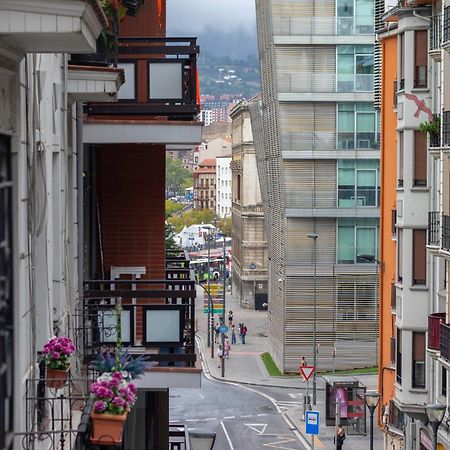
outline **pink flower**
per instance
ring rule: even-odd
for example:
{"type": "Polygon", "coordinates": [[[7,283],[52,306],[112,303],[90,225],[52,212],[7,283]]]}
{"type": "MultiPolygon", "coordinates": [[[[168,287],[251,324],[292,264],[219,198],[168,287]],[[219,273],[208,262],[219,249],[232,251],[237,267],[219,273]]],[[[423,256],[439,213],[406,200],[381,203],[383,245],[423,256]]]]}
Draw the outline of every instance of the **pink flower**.
{"type": "Polygon", "coordinates": [[[61,356],[59,352],[57,352],[55,351],[51,353],[51,355],[52,359],[56,360],[60,359],[61,356]]]}
{"type": "Polygon", "coordinates": [[[113,405],[119,407],[123,407],[125,404],[125,402],[123,398],[119,397],[114,397],[112,401],[113,405]]]}
{"type": "Polygon", "coordinates": [[[106,402],[104,401],[95,401],[93,407],[95,412],[102,412],[106,410],[107,406],[106,402]]]}

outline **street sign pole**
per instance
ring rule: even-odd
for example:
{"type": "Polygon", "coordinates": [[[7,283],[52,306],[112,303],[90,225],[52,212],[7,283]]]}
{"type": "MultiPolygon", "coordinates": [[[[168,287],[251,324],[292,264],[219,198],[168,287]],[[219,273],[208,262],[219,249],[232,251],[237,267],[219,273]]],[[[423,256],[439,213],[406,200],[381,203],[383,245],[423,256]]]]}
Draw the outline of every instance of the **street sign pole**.
{"type": "MultiPolygon", "coordinates": [[[[226,311],[225,304],[226,298],[225,300],[226,292],[226,283],[225,285],[226,279],[225,261],[226,255],[226,244],[225,235],[226,234],[222,233],[223,243],[223,321],[225,326],[225,317],[226,311]]],[[[223,358],[221,369],[221,377],[224,378],[225,376],[225,356],[224,354],[223,358]]],[[[223,353],[224,353],[225,335],[225,333],[222,333],[222,349],[223,353]]]]}

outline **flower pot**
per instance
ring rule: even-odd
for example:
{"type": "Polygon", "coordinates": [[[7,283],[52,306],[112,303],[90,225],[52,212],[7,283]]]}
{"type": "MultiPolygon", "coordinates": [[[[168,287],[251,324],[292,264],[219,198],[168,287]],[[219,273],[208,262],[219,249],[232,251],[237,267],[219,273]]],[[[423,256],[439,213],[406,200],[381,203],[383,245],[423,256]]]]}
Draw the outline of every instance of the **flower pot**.
{"type": "Polygon", "coordinates": [[[90,438],[91,443],[98,445],[120,445],[122,442],[122,438],[124,423],[127,417],[127,413],[121,415],[105,414],[92,412],[91,416],[93,424],[92,431],[90,438]]]}
{"type": "Polygon", "coordinates": [[[64,370],[60,369],[53,369],[48,367],[47,370],[47,387],[55,389],[59,389],[63,388],[68,377],[68,375],[70,367],[64,370]]]}

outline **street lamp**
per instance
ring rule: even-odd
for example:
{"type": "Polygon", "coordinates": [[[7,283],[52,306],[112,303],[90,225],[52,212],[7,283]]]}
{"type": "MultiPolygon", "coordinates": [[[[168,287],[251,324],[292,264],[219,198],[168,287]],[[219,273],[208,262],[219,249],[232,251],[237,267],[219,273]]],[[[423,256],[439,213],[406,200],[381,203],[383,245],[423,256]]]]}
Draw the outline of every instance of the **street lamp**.
{"type": "MultiPolygon", "coordinates": [[[[208,295],[208,308],[207,319],[208,323],[207,332],[207,341],[208,347],[211,347],[211,357],[214,358],[214,345],[212,325],[211,318],[211,311],[213,306],[210,295],[208,295]]],[[[207,227],[203,225],[202,229],[207,229],[208,231],[207,237],[208,245],[208,251],[207,256],[208,260],[207,265],[207,275],[208,289],[208,293],[210,293],[210,258],[211,236],[210,234],[211,230],[211,226],[207,227]]]]}
{"type": "Polygon", "coordinates": [[[444,417],[446,406],[440,403],[436,403],[434,404],[426,404],[425,408],[427,416],[433,431],[433,449],[436,450],[437,448],[437,436],[439,427],[444,417]]]}
{"type": "Polygon", "coordinates": [[[216,433],[200,431],[189,431],[189,442],[191,450],[212,450],[215,442],[216,437],[216,433]]]}
{"type": "Polygon", "coordinates": [[[373,450],[373,424],[374,412],[379,403],[380,395],[378,392],[374,391],[370,391],[365,393],[365,402],[369,410],[370,414],[370,450],[373,450]]]}
{"type": "Polygon", "coordinates": [[[377,367],[378,365],[378,338],[379,340],[378,331],[379,326],[378,309],[379,300],[378,297],[378,288],[380,280],[380,266],[382,266],[382,262],[380,261],[373,255],[357,254],[357,260],[362,260],[369,263],[376,263],[376,273],[375,296],[375,320],[376,326],[375,359],[377,367]]]}
{"type": "Polygon", "coordinates": [[[313,239],[314,243],[313,253],[314,255],[314,281],[313,314],[313,364],[314,368],[313,377],[313,405],[316,405],[316,397],[317,375],[317,339],[316,335],[317,329],[317,290],[316,277],[317,255],[317,239],[320,235],[313,233],[307,235],[308,238],[313,239]]]}

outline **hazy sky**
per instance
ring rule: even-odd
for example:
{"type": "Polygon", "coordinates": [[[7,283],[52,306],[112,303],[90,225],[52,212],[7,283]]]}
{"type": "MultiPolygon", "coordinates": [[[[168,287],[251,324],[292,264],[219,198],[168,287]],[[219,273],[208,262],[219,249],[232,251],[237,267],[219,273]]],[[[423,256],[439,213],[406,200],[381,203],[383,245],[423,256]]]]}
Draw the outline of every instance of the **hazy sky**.
{"type": "Polygon", "coordinates": [[[232,28],[241,27],[248,29],[255,28],[255,0],[167,0],[167,15],[168,35],[180,34],[195,35],[207,27],[217,28],[221,31],[232,28]]]}

